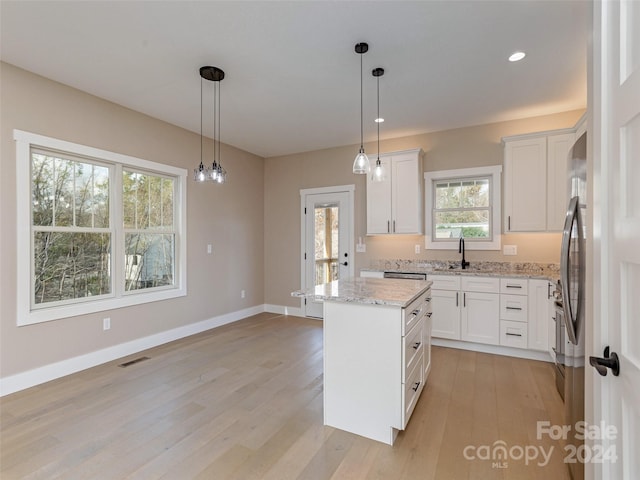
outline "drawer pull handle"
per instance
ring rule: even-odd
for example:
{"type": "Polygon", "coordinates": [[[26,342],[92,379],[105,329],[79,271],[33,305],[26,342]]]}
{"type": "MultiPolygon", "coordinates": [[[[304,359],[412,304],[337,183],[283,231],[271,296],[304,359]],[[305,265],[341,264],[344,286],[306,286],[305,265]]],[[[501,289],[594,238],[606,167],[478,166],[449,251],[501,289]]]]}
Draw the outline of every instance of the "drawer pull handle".
{"type": "Polygon", "coordinates": [[[520,289],[523,287],[520,285],[508,284],[507,283],[506,288],[516,288],[520,289]]]}
{"type": "Polygon", "coordinates": [[[426,299],[425,297],[425,302],[430,302],[431,301],[431,297],[427,297],[426,299]]]}
{"type": "Polygon", "coordinates": [[[506,335],[509,336],[513,336],[522,337],[522,334],[519,334],[506,332],[506,335]]]}
{"type": "Polygon", "coordinates": [[[430,318],[432,316],[432,312],[429,312],[425,315],[430,318]]]}
{"type": "Polygon", "coordinates": [[[511,307],[507,306],[506,309],[509,310],[516,310],[520,311],[523,309],[520,307],[511,307]]]}
{"type": "Polygon", "coordinates": [[[417,309],[413,311],[412,314],[412,315],[416,316],[420,313],[421,309],[417,309]]]}
{"type": "Polygon", "coordinates": [[[421,343],[422,342],[416,342],[413,346],[412,348],[416,350],[420,347],[421,343]]]}
{"type": "Polygon", "coordinates": [[[412,390],[416,392],[417,392],[417,391],[419,387],[421,382],[416,382],[414,387],[412,387],[412,390]]]}

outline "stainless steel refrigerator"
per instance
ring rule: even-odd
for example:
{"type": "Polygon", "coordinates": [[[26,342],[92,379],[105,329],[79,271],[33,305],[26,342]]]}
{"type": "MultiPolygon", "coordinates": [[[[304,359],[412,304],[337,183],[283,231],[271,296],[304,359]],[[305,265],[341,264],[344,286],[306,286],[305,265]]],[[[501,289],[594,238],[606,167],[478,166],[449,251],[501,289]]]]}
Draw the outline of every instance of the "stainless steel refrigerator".
{"type": "MultiPolygon", "coordinates": [[[[578,447],[584,441],[575,438],[577,422],[584,421],[585,334],[585,308],[586,232],[587,197],[586,132],[577,140],[568,155],[569,183],[569,195],[567,211],[562,238],[561,257],[561,279],[564,315],[566,331],[566,339],[564,359],[565,363],[565,385],[564,389],[565,413],[565,423],[571,427],[567,441],[578,447]]],[[[572,480],[584,480],[584,464],[578,463],[568,463],[572,480]]]]}

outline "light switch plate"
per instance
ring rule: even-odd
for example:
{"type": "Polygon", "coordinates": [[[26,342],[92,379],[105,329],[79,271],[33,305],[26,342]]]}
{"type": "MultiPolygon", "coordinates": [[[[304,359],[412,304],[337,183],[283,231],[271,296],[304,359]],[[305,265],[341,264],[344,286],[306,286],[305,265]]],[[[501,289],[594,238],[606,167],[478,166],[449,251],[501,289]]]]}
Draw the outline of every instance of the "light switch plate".
{"type": "Polygon", "coordinates": [[[503,255],[517,255],[517,245],[504,245],[503,248],[503,255]]]}

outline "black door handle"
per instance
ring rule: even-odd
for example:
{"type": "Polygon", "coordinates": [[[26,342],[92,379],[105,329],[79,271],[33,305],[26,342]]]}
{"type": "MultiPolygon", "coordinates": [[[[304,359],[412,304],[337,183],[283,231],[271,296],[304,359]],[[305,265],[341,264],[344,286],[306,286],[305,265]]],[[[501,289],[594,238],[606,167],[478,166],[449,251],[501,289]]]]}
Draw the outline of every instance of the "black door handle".
{"type": "Polygon", "coordinates": [[[605,358],[589,356],[589,362],[591,366],[595,367],[598,372],[601,376],[607,376],[607,369],[610,368],[614,376],[618,376],[620,371],[620,367],[618,355],[614,352],[610,352],[609,346],[606,346],[603,353],[604,357],[605,358]]]}
{"type": "Polygon", "coordinates": [[[342,263],[342,265],[347,266],[348,266],[348,262],[344,261],[346,262],[342,263]]]}

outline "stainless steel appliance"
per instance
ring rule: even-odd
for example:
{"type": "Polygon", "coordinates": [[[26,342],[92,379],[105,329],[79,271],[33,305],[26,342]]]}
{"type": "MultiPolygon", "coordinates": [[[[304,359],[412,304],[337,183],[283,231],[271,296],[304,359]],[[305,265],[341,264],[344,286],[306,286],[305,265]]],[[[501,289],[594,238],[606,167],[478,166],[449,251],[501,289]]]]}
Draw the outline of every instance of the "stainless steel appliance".
{"type": "Polygon", "coordinates": [[[386,278],[403,279],[426,280],[427,276],[426,273],[416,273],[394,272],[384,272],[383,276],[386,278]]]}
{"type": "Polygon", "coordinates": [[[553,348],[555,355],[555,373],[556,387],[563,401],[565,397],[565,347],[566,341],[564,314],[562,299],[562,292],[560,283],[559,281],[553,294],[555,311],[552,318],[555,323],[555,345],[553,348]]]}
{"type": "MultiPolygon", "coordinates": [[[[562,236],[561,259],[561,267],[562,303],[566,337],[564,356],[565,374],[564,398],[565,404],[565,421],[570,427],[568,442],[578,447],[585,441],[576,438],[576,423],[584,420],[585,313],[585,265],[587,196],[586,132],[575,143],[568,155],[569,181],[570,197],[562,236]]],[[[568,464],[572,480],[584,480],[584,465],[579,462],[568,464]]]]}

